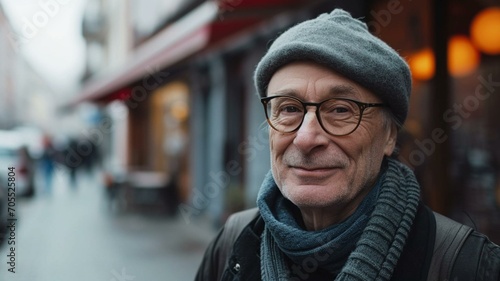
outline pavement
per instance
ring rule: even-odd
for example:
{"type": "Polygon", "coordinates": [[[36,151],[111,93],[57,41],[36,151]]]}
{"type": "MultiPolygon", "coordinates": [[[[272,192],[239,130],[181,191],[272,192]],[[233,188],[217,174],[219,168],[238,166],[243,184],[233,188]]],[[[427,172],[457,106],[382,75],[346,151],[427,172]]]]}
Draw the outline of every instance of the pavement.
{"type": "Polygon", "coordinates": [[[55,178],[53,187],[50,193],[39,190],[33,199],[16,199],[17,220],[15,231],[15,264],[8,264],[11,254],[10,245],[4,244],[0,250],[0,280],[7,281],[133,281],[177,280],[193,280],[207,244],[215,237],[217,231],[205,220],[198,218],[187,224],[181,217],[171,217],[133,212],[119,213],[110,211],[103,192],[103,188],[98,173],[88,176],[80,175],[77,187],[71,189],[67,175],[58,172],[55,178]],[[8,270],[14,265],[15,274],[8,270]]]}

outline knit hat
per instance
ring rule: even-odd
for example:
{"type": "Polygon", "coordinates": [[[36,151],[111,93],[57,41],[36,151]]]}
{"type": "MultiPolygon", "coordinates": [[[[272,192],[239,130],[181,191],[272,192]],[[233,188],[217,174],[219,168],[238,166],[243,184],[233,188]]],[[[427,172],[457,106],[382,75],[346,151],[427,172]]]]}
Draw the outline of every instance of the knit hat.
{"type": "Polygon", "coordinates": [[[258,64],[254,75],[254,79],[258,93],[262,97],[266,96],[267,86],[273,75],[277,70],[285,65],[295,61],[311,61],[329,68],[373,92],[377,96],[388,106],[397,120],[402,125],[407,117],[409,98],[411,91],[411,74],[408,66],[404,59],[393,49],[384,42],[370,33],[366,24],[359,20],[352,18],[348,12],[340,9],[335,9],[329,14],[322,14],[314,19],[303,22],[289,29],[278,37],[258,64]]]}

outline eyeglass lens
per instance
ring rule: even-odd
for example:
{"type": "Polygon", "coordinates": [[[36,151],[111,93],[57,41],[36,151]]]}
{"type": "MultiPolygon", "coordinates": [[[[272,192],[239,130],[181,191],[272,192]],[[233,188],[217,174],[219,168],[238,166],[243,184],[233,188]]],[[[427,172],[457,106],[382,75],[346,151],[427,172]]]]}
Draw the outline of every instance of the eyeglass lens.
{"type": "MultiPolygon", "coordinates": [[[[318,111],[319,113],[319,121],[324,130],[333,135],[343,135],[348,134],[355,130],[359,123],[361,115],[361,110],[359,105],[352,101],[343,99],[330,99],[320,103],[318,111]]],[[[276,97],[271,99],[267,102],[266,111],[268,120],[271,126],[278,131],[286,133],[296,131],[300,126],[306,113],[306,105],[299,100],[291,97],[276,97]]]]}

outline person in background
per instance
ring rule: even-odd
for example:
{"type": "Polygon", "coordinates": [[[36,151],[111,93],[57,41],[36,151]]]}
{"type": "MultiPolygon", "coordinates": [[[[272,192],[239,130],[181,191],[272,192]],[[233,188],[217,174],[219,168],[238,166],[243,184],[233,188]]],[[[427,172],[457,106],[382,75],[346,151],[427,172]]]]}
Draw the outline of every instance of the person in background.
{"type": "Polygon", "coordinates": [[[42,155],[40,159],[41,167],[44,178],[45,186],[45,192],[50,193],[52,188],[53,182],[53,176],[55,168],[55,156],[56,152],[53,146],[52,141],[49,136],[44,136],[42,143],[43,147],[43,151],[42,155]]]}
{"type": "Polygon", "coordinates": [[[290,28],[275,40],[256,68],[254,80],[263,105],[269,126],[269,138],[271,157],[271,170],[264,179],[257,198],[257,208],[232,215],[207,250],[195,280],[413,280],[500,280],[500,248],[483,235],[470,228],[431,211],[420,199],[420,188],[412,170],[393,157],[398,133],[407,116],[411,89],[411,73],[405,60],[394,50],[369,32],[366,24],[339,8],[290,28]]]}

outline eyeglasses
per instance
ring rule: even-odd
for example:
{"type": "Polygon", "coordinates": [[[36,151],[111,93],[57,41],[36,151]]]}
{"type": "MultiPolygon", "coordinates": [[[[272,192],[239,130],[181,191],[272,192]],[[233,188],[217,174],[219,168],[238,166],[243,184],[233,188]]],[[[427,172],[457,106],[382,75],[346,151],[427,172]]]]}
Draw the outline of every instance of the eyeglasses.
{"type": "Polygon", "coordinates": [[[333,98],[325,100],[319,103],[314,103],[304,102],[297,98],[288,96],[273,96],[261,98],[265,112],[267,121],[270,126],[277,131],[283,133],[291,133],[297,131],[302,124],[305,116],[307,112],[306,107],[311,106],[316,106],[316,116],[322,128],[329,134],[335,136],[344,136],[350,134],[356,130],[360,123],[365,109],[371,107],[382,107],[386,104],[378,103],[364,103],[350,99],[340,98],[333,98]]]}

